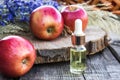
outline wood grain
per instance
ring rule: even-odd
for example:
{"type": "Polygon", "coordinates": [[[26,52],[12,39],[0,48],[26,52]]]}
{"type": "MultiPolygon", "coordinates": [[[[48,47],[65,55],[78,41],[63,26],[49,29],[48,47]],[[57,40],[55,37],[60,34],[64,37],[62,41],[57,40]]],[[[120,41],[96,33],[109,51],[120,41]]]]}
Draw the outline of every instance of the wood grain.
{"type": "MultiPolygon", "coordinates": [[[[44,63],[58,62],[63,61],[69,61],[69,54],[70,56],[69,52],[70,54],[69,50],[71,46],[72,47],[71,37],[70,35],[66,36],[61,36],[54,40],[48,41],[41,40],[36,38],[37,37],[34,37],[32,33],[23,33],[23,34],[22,36],[22,32],[20,35],[18,34],[14,34],[14,35],[18,35],[21,36],[29,40],[30,41],[31,41],[35,48],[37,52],[37,57],[35,63],[35,64],[44,63]]],[[[94,54],[104,49],[108,44],[107,36],[106,32],[101,29],[96,27],[97,28],[93,27],[88,27],[85,32],[86,36],[86,42],[85,40],[86,44],[85,45],[87,49],[87,54],[89,55],[94,54]]],[[[3,37],[10,35],[11,35],[13,34],[3,34],[1,38],[0,36],[0,40],[3,37]]]]}
{"type": "MultiPolygon", "coordinates": [[[[37,58],[35,64],[42,63],[58,62],[63,61],[69,61],[69,54],[70,56],[69,52],[70,54],[69,50],[71,46],[72,48],[71,40],[71,36],[66,36],[68,37],[60,37],[55,40],[51,41],[35,41],[31,39],[30,39],[36,48],[38,53],[37,55],[39,56],[37,58]]],[[[87,49],[87,54],[89,55],[94,54],[104,49],[108,44],[107,36],[106,32],[102,30],[99,28],[88,28],[85,33],[86,33],[86,43],[85,45],[87,49]]]]}
{"type": "Polygon", "coordinates": [[[116,59],[112,54],[110,50],[107,48],[101,53],[103,54],[97,54],[93,56],[89,56],[87,63],[88,61],[88,70],[86,70],[84,75],[86,79],[87,80],[114,80],[118,78],[119,80],[120,78],[118,75],[120,74],[120,65],[118,61],[116,59]]]}
{"type": "Polygon", "coordinates": [[[109,46],[108,47],[111,51],[112,53],[118,61],[120,64],[120,41],[115,41],[109,46]]]}
{"type": "MultiPolygon", "coordinates": [[[[96,54],[92,55],[88,55],[87,58],[87,68],[83,74],[79,75],[71,74],[69,68],[69,64],[71,63],[67,62],[54,63],[46,64],[38,64],[34,65],[32,69],[29,72],[22,76],[18,78],[8,78],[0,74],[0,80],[119,80],[120,78],[119,73],[120,75],[120,64],[113,55],[110,49],[108,47],[106,48],[102,51],[96,54]]],[[[120,46],[115,47],[118,49],[120,48],[120,46]]]]}
{"type": "MultiPolygon", "coordinates": [[[[30,72],[20,78],[20,80],[25,80],[29,79],[33,80],[36,79],[40,80],[38,79],[45,80],[119,80],[120,78],[119,73],[120,75],[120,65],[118,61],[116,59],[112,54],[112,52],[108,49],[110,48],[105,48],[104,50],[96,54],[92,55],[88,55],[87,58],[87,68],[83,74],[79,75],[71,74],[69,68],[69,62],[52,63],[50,64],[43,64],[35,65],[30,72]]],[[[120,48],[119,46],[118,48],[120,48]]]]}

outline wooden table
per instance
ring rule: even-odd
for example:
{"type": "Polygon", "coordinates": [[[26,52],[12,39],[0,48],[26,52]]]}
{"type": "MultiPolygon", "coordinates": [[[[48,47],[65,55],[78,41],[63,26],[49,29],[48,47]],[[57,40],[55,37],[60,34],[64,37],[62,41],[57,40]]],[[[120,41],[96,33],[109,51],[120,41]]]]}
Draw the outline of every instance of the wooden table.
{"type": "MultiPolygon", "coordinates": [[[[67,62],[52,63],[44,64],[40,64],[34,65],[32,69],[26,74],[25,75],[18,78],[10,78],[6,77],[1,74],[0,75],[0,80],[120,80],[120,41],[116,41],[112,43],[106,48],[102,51],[93,55],[87,56],[87,66],[88,66],[84,73],[80,75],[71,74],[69,70],[69,64],[71,63],[67,62]]],[[[4,2],[2,1],[4,0],[0,0],[1,1],[0,3],[4,2]]]]}
{"type": "Polygon", "coordinates": [[[0,80],[120,80],[120,41],[114,41],[114,42],[109,45],[111,46],[109,46],[102,51],[98,53],[97,53],[94,55],[87,56],[87,64],[88,68],[87,69],[83,74],[79,75],[71,74],[69,70],[69,62],[50,63],[48,64],[40,64],[34,65],[32,69],[26,74],[25,75],[18,78],[8,78],[4,76],[1,73],[0,78],[0,80]]]}

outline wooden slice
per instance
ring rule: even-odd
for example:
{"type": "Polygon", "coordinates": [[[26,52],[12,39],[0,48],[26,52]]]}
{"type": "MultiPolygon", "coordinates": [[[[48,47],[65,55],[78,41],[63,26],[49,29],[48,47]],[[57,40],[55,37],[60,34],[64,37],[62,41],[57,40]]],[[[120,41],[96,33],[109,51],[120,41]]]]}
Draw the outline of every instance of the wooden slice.
{"type": "MultiPolygon", "coordinates": [[[[58,62],[63,61],[68,61],[69,59],[70,52],[69,51],[70,47],[72,47],[71,38],[71,36],[70,35],[66,37],[60,37],[54,40],[50,41],[46,41],[40,40],[36,38],[30,33],[26,33],[26,34],[23,35],[25,36],[21,35],[20,36],[24,37],[32,42],[34,46],[37,51],[37,57],[35,63],[35,64],[44,63],[58,62]]],[[[108,44],[107,36],[106,32],[99,28],[93,27],[88,27],[85,32],[86,36],[86,43],[85,45],[87,49],[87,55],[95,54],[96,53],[104,49],[108,44]]],[[[12,34],[8,34],[6,35],[10,35],[12,34]]],[[[5,34],[3,37],[6,36],[5,34]]],[[[1,36],[0,38],[2,38],[1,36]]]]}
{"type": "MultiPolygon", "coordinates": [[[[35,64],[42,63],[58,62],[63,61],[68,61],[69,59],[69,54],[70,56],[69,52],[70,54],[69,50],[72,45],[71,42],[71,36],[64,37],[60,37],[54,40],[50,41],[44,41],[37,39],[33,36],[29,36],[31,35],[27,36],[23,36],[25,37],[31,41],[34,45],[37,51],[37,58],[35,64]]],[[[87,28],[85,32],[86,36],[86,43],[85,45],[87,49],[87,55],[95,54],[96,53],[102,50],[108,45],[108,41],[106,32],[99,28],[94,28],[91,27],[87,28]]]]}

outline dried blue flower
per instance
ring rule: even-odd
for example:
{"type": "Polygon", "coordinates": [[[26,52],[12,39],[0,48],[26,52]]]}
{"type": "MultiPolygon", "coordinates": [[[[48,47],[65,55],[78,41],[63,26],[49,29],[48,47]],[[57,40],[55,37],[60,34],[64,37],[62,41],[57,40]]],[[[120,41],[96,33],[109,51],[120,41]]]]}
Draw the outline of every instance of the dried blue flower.
{"type": "Polygon", "coordinates": [[[0,25],[4,26],[5,25],[9,23],[9,21],[13,19],[13,17],[10,13],[9,10],[6,5],[0,5],[0,25]]]}
{"type": "Polygon", "coordinates": [[[20,21],[29,22],[29,18],[32,11],[38,7],[44,5],[51,5],[58,9],[59,5],[60,6],[57,1],[51,0],[4,0],[4,4],[2,5],[0,5],[0,25],[5,25],[9,23],[9,22],[20,21]]]}

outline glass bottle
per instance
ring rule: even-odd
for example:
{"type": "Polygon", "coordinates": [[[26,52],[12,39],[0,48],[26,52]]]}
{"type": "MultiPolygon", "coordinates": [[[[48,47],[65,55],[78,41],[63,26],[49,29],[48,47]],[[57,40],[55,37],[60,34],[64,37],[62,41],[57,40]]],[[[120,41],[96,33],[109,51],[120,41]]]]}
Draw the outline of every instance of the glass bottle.
{"type": "Polygon", "coordinates": [[[75,31],[73,33],[71,38],[73,47],[71,48],[70,49],[70,71],[71,73],[80,74],[86,69],[86,51],[87,51],[84,45],[85,43],[85,35],[82,31],[82,21],[80,19],[76,19],[78,20],[75,20],[75,31]]]}

